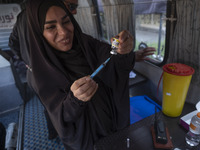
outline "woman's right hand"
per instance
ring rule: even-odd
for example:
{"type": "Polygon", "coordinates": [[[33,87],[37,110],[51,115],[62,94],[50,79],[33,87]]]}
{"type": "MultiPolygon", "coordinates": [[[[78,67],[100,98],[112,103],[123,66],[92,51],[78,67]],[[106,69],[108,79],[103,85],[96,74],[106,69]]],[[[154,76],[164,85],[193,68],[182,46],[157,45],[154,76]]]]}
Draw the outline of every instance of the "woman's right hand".
{"type": "Polygon", "coordinates": [[[98,86],[98,85],[94,80],[89,77],[91,76],[88,76],[81,78],[75,81],[74,82],[71,86],[71,88],[70,88],[73,93],[75,97],[82,101],[86,102],[90,100],[97,90],[98,86]]]}

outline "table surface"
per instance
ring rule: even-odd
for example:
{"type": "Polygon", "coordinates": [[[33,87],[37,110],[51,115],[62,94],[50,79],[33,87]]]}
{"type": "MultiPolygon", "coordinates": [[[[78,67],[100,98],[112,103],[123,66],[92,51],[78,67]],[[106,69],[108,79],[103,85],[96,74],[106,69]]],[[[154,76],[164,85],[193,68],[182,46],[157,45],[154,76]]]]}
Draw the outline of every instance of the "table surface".
{"type": "MultiPolygon", "coordinates": [[[[155,150],[153,143],[150,129],[153,124],[155,120],[155,115],[152,115],[148,117],[133,124],[128,127],[113,134],[107,137],[100,139],[95,145],[95,149],[98,150],[124,150],[128,149],[141,150],[155,150]],[[131,147],[127,148],[127,138],[131,139],[130,140],[130,146],[131,147]]],[[[165,115],[161,112],[157,113],[157,118],[162,119],[165,123],[169,131],[170,136],[174,147],[173,149],[178,148],[181,150],[187,150],[185,149],[196,150],[200,150],[200,146],[189,148],[186,145],[185,139],[185,135],[188,131],[179,124],[180,118],[188,113],[193,111],[196,109],[194,105],[193,104],[185,103],[182,113],[179,117],[169,117],[165,115]]]]}

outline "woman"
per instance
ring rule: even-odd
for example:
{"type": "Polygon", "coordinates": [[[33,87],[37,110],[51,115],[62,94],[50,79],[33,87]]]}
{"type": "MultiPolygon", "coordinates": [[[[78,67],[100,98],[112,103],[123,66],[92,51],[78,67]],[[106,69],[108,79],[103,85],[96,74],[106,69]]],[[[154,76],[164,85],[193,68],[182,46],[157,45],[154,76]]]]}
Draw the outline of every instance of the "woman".
{"type": "Polygon", "coordinates": [[[27,74],[29,83],[38,95],[41,101],[47,110],[54,126],[64,145],[67,150],[73,149],[78,150],[92,150],[95,142],[100,138],[117,131],[129,125],[129,92],[128,87],[129,73],[132,69],[134,64],[133,42],[133,38],[128,31],[123,31],[118,34],[120,43],[117,55],[113,56],[105,68],[93,80],[89,76],[98,66],[110,56],[111,46],[82,33],[78,25],[73,17],[67,10],[63,3],[57,0],[30,0],[27,5],[27,11],[28,27],[30,35],[29,40],[30,59],[29,70],[27,74]]]}

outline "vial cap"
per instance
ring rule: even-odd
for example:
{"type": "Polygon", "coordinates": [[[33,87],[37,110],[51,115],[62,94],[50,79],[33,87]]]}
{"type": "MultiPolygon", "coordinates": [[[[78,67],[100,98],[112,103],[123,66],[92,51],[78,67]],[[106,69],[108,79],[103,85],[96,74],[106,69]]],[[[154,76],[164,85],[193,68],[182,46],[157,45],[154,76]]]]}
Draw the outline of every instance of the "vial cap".
{"type": "Polygon", "coordinates": [[[197,118],[198,116],[200,119],[200,112],[198,112],[197,114],[197,118]]]}

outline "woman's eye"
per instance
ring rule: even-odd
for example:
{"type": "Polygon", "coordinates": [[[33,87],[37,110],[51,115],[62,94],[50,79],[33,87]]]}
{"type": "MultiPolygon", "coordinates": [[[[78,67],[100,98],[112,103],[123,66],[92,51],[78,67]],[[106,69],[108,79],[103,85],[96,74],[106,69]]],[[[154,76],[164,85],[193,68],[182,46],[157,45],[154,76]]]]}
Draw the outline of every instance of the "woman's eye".
{"type": "Polygon", "coordinates": [[[56,27],[53,25],[51,26],[44,27],[46,28],[44,29],[51,30],[49,29],[54,29],[56,27]]]}
{"type": "Polygon", "coordinates": [[[63,22],[63,24],[67,24],[71,22],[70,20],[67,20],[63,22]]]}

